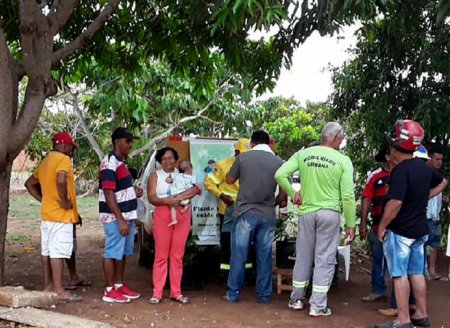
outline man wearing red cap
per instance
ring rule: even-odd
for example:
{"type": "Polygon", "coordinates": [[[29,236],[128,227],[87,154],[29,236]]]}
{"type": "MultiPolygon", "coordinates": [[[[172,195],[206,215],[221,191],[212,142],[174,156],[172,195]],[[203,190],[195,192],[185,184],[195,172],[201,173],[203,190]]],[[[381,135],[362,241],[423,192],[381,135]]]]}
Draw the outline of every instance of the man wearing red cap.
{"type": "Polygon", "coordinates": [[[384,252],[389,272],[393,280],[398,313],[396,321],[375,325],[376,328],[413,328],[414,326],[429,327],[430,323],[427,312],[426,299],[426,285],[424,277],[424,244],[427,240],[428,226],[426,215],[426,209],[429,198],[435,196],[443,190],[447,184],[446,180],[433,170],[421,160],[413,157],[413,152],[419,149],[424,137],[424,131],[418,122],[408,120],[398,120],[395,124],[394,128],[388,135],[390,154],[391,159],[396,165],[390,176],[389,187],[382,216],[378,230],[378,240],[383,243],[384,252]],[[409,313],[408,302],[410,291],[410,283],[416,300],[416,312],[410,317],[409,313]]]}
{"type": "Polygon", "coordinates": [[[70,158],[75,148],[80,147],[67,132],[54,134],[53,141],[53,148],[42,161],[39,167],[27,181],[25,185],[30,194],[41,203],[41,249],[44,278],[44,290],[56,292],[60,301],[67,302],[74,302],[81,301],[81,298],[64,290],[63,283],[63,265],[64,259],[70,259],[73,251],[73,224],[78,223],[78,215],[75,190],[74,177],[70,158]]]}

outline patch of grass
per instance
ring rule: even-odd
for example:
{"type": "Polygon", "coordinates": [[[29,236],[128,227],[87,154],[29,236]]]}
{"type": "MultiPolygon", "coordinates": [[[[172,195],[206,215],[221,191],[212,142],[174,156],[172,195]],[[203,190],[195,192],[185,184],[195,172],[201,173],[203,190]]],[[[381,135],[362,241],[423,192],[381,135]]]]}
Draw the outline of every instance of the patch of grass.
{"type": "Polygon", "coordinates": [[[10,244],[21,243],[26,242],[30,240],[28,236],[24,234],[17,234],[11,233],[13,234],[7,234],[6,238],[6,242],[10,244]]]}
{"type": "MultiPolygon", "coordinates": [[[[25,194],[10,194],[10,199],[9,218],[15,220],[39,220],[41,215],[40,213],[41,207],[40,203],[34,199],[31,195],[25,194]]],[[[78,209],[80,214],[84,220],[98,220],[98,196],[96,195],[80,198],[77,199],[78,209]]]]}
{"type": "Polygon", "coordinates": [[[78,207],[79,212],[83,219],[84,220],[98,220],[99,216],[98,207],[98,195],[93,195],[91,196],[85,197],[77,199],[78,207]]]}
{"type": "Polygon", "coordinates": [[[27,194],[11,194],[10,197],[9,218],[12,219],[26,220],[35,219],[40,219],[40,210],[41,206],[39,202],[37,201],[31,196],[27,194]]]}

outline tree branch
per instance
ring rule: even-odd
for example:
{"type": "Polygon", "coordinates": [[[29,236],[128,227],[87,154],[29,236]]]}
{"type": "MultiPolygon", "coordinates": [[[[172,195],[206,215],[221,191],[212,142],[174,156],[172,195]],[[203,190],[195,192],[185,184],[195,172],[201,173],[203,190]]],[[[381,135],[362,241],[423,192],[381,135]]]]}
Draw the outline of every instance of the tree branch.
{"type": "Polygon", "coordinates": [[[9,142],[8,147],[8,151],[15,157],[17,155],[27,142],[38,121],[44,105],[45,99],[45,93],[41,91],[37,91],[32,88],[29,83],[27,86],[24,99],[19,117],[12,127],[10,135],[8,137],[9,142]]]}
{"type": "Polygon", "coordinates": [[[96,18],[86,29],[83,33],[63,48],[58,50],[53,53],[52,60],[52,64],[55,64],[64,59],[72,55],[78,50],[82,48],[86,45],[96,32],[102,28],[108,19],[113,13],[116,9],[121,0],[111,0],[104,8],[99,14],[96,18]]]}
{"type": "Polygon", "coordinates": [[[201,115],[200,118],[205,119],[205,120],[210,122],[214,124],[222,124],[223,122],[213,120],[210,118],[206,116],[201,115]]]}
{"type": "Polygon", "coordinates": [[[71,93],[71,94],[73,98],[72,103],[73,109],[74,107],[75,112],[80,120],[83,131],[84,131],[89,142],[96,153],[100,162],[104,158],[104,154],[100,148],[98,144],[94,138],[91,132],[87,126],[83,116],[79,108],[78,103],[78,93],[71,93]]]}
{"type": "Polygon", "coordinates": [[[145,151],[150,150],[158,143],[166,138],[171,135],[174,130],[185,123],[191,121],[201,118],[204,118],[203,113],[210,108],[213,102],[214,98],[204,107],[195,115],[185,117],[176,122],[162,133],[156,137],[151,139],[142,147],[132,151],[130,154],[131,157],[138,155],[145,151]]]}
{"type": "Polygon", "coordinates": [[[55,0],[54,4],[54,8],[52,8],[52,13],[48,17],[50,24],[50,29],[53,36],[57,34],[59,31],[66,23],[72,14],[74,10],[79,4],[80,0],[65,0],[60,2],[55,0]]]}
{"type": "Polygon", "coordinates": [[[21,42],[23,58],[24,70],[26,75],[33,77],[39,74],[35,74],[36,71],[39,70],[40,64],[39,66],[34,55],[34,38],[37,28],[38,28],[36,18],[37,12],[39,11],[39,7],[35,1],[19,0],[19,12],[20,24],[19,28],[21,36],[21,42]],[[34,72],[31,74],[29,73],[34,72]]]}
{"type": "Polygon", "coordinates": [[[174,130],[182,125],[187,122],[195,120],[200,118],[207,119],[217,124],[221,122],[215,122],[208,118],[203,115],[211,106],[219,93],[222,89],[234,76],[234,73],[228,77],[222,80],[220,84],[208,103],[200,110],[194,115],[185,117],[176,122],[168,128],[161,134],[155,137],[150,140],[142,147],[132,151],[129,156],[135,156],[140,154],[145,151],[150,150],[158,143],[166,138],[171,135],[174,130]]]}

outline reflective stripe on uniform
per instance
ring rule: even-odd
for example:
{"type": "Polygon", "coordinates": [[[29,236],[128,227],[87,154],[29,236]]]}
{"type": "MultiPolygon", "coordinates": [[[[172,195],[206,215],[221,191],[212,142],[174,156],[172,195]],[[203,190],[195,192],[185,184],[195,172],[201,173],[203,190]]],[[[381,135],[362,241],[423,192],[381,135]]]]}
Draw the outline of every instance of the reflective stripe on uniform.
{"type": "Polygon", "coordinates": [[[294,279],[292,283],[293,287],[298,288],[306,288],[309,284],[309,280],[303,281],[296,281],[294,279]]]}
{"type": "Polygon", "coordinates": [[[230,264],[222,263],[220,263],[220,270],[228,270],[229,272],[230,268],[230,264]]]}
{"type": "Polygon", "coordinates": [[[329,286],[325,286],[315,285],[313,283],[313,286],[312,291],[314,292],[323,293],[327,293],[329,289],[329,286]]]}
{"type": "MultiPolygon", "coordinates": [[[[220,270],[230,270],[230,264],[222,263],[220,263],[220,270]]],[[[246,263],[245,265],[245,269],[251,269],[253,267],[252,263],[246,263]]]]}

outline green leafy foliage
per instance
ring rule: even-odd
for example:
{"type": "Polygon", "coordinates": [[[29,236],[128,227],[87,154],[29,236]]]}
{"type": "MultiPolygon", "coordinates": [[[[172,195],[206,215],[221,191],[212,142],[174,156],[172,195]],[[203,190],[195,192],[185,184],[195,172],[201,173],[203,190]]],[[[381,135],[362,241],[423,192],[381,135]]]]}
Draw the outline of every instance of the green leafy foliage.
{"type": "MultiPolygon", "coordinates": [[[[397,119],[402,118],[414,119],[422,124],[426,132],[426,145],[432,142],[447,146],[449,141],[448,123],[450,119],[450,92],[449,40],[448,33],[450,21],[442,19],[442,15],[449,16],[443,1],[397,1],[387,3],[380,15],[367,21],[357,33],[358,42],[356,48],[352,50],[353,59],[335,70],[333,79],[335,91],[331,98],[331,106],[334,116],[346,122],[348,127],[348,152],[359,171],[364,177],[368,170],[374,167],[373,156],[385,141],[385,134],[397,119]]],[[[447,148],[445,157],[449,164],[450,155],[447,148]]]]}
{"type": "Polygon", "coordinates": [[[307,146],[314,141],[318,141],[320,137],[320,133],[324,125],[328,110],[326,106],[322,104],[307,103],[306,108],[302,107],[299,102],[292,98],[287,99],[281,97],[278,97],[259,102],[255,105],[253,111],[258,114],[251,119],[253,128],[255,130],[260,128],[266,130],[275,142],[277,154],[282,158],[287,159],[297,151],[307,146]]]}

